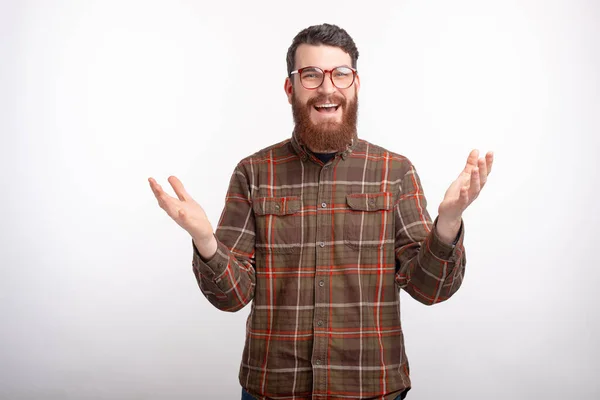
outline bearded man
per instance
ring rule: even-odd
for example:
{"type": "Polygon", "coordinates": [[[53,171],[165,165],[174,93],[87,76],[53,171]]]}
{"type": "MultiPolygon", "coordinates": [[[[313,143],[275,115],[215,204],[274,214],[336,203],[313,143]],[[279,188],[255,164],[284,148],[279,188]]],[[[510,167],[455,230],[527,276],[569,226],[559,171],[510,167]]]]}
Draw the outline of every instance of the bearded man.
{"type": "Polygon", "coordinates": [[[432,223],[418,175],[409,159],[357,137],[357,114],[360,80],[357,71],[358,49],[346,31],[334,25],[325,24],[306,28],[295,37],[287,53],[288,74],[283,88],[292,107],[295,126],[292,137],[241,160],[234,170],[216,235],[201,206],[188,194],[177,177],[168,178],[178,198],[168,196],[154,179],[148,179],[160,206],[191,235],[193,246],[193,270],[203,295],[217,308],[232,312],[252,304],[246,328],[246,340],[239,373],[243,399],[403,399],[411,386],[400,318],[400,288],[428,306],[449,299],[461,286],[465,270],[463,211],[476,199],[492,168],[492,152],[480,159],[477,150],[472,151],[462,172],[450,186],[438,210],[438,217],[432,223]]]}

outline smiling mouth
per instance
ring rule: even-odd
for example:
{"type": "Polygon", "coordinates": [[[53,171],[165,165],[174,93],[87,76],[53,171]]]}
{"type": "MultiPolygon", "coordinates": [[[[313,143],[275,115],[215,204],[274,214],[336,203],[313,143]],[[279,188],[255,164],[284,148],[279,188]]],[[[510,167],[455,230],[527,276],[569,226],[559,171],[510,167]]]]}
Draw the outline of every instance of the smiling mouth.
{"type": "Polygon", "coordinates": [[[332,113],[338,110],[339,106],[339,104],[327,103],[325,104],[314,105],[315,110],[319,112],[320,113],[332,113]]]}

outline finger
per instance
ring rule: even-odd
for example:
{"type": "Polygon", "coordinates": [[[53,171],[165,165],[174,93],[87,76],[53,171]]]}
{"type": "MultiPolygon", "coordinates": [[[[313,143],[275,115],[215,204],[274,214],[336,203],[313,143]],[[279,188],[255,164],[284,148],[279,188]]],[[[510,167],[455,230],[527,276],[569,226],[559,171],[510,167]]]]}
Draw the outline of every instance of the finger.
{"type": "Polygon", "coordinates": [[[474,168],[472,172],[471,177],[469,189],[468,188],[469,194],[469,202],[471,202],[477,197],[479,193],[481,188],[480,183],[480,176],[478,168],[474,168]]]}
{"type": "Polygon", "coordinates": [[[470,179],[473,166],[469,164],[468,163],[462,171],[461,171],[456,180],[460,182],[462,187],[463,186],[468,186],[469,184],[470,179]]]}
{"type": "Polygon", "coordinates": [[[483,188],[487,180],[488,171],[487,170],[486,160],[484,158],[480,158],[478,162],[478,166],[480,179],[480,188],[483,188]]]}
{"type": "Polygon", "coordinates": [[[153,192],[157,200],[160,207],[164,210],[171,216],[176,210],[180,208],[178,203],[176,199],[165,192],[162,188],[154,179],[150,178],[149,180],[153,192]]]}
{"type": "Polygon", "coordinates": [[[468,185],[468,183],[470,179],[472,167],[470,166],[466,166],[461,172],[457,178],[456,181],[460,181],[461,185],[461,186],[468,185]]]}
{"type": "Polygon", "coordinates": [[[467,159],[467,163],[466,163],[464,171],[469,172],[474,168],[477,167],[477,161],[479,157],[479,152],[476,148],[470,152],[470,153],[467,159]]]}
{"type": "Polygon", "coordinates": [[[161,187],[153,178],[149,178],[148,180],[152,191],[157,199],[159,198],[163,191],[161,187]]]}
{"type": "Polygon", "coordinates": [[[468,204],[469,201],[468,190],[466,187],[462,187],[464,188],[461,188],[459,199],[459,203],[461,207],[462,210],[464,210],[468,204]]]}
{"type": "Polygon", "coordinates": [[[494,156],[493,152],[488,152],[486,155],[486,159],[487,173],[489,175],[491,173],[494,156]]]}
{"type": "Polygon", "coordinates": [[[188,200],[190,196],[189,195],[186,191],[182,183],[179,179],[174,176],[169,176],[168,180],[176,194],[179,199],[179,200],[184,201],[188,200]]]}

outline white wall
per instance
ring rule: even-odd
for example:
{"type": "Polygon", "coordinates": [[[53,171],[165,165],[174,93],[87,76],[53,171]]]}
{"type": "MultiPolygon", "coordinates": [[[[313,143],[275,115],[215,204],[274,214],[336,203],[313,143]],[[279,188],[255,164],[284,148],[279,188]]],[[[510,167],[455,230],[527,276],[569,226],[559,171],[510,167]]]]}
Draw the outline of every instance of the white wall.
{"type": "Polygon", "coordinates": [[[286,51],[295,33],[310,25],[328,21],[346,28],[360,47],[359,70],[362,79],[359,135],[411,158],[421,175],[433,216],[447,186],[458,174],[470,149],[495,150],[496,162],[487,187],[466,215],[467,277],[460,291],[447,303],[428,308],[403,295],[403,319],[414,386],[409,399],[598,399],[600,390],[596,377],[600,364],[598,293],[600,276],[597,252],[600,112],[600,4],[592,0],[569,0],[317,2],[311,8],[299,2],[235,2],[203,4],[199,1],[6,1],[0,2],[0,399],[235,399],[241,396],[237,376],[248,309],[232,315],[215,310],[201,295],[191,271],[191,240],[157,205],[145,179],[154,175],[164,186],[170,173],[179,176],[217,224],[232,167],[244,156],[291,135],[291,113],[283,91],[286,51]],[[247,74],[249,67],[259,68],[260,74],[247,74]]]}

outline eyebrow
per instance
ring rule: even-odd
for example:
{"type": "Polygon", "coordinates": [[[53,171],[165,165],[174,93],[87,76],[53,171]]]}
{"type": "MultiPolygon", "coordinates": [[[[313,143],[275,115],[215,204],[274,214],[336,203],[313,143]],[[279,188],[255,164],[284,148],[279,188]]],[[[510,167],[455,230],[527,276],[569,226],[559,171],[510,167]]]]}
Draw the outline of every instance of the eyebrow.
{"type": "MultiPolygon", "coordinates": [[[[325,68],[314,65],[306,65],[308,66],[297,68],[296,70],[304,69],[309,68],[319,68],[323,70],[327,69],[325,68]]],[[[344,65],[338,65],[333,67],[332,69],[341,67],[352,68],[354,68],[346,64],[342,64],[344,65]]]]}

